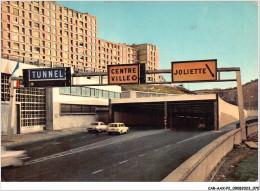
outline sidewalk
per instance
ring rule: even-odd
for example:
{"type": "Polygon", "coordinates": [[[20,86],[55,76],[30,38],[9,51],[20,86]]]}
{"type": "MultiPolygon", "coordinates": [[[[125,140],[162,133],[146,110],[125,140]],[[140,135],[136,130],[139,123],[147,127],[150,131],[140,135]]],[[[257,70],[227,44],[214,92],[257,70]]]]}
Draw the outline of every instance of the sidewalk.
{"type": "Polygon", "coordinates": [[[41,132],[28,133],[24,134],[17,134],[13,135],[13,141],[7,141],[7,139],[6,135],[2,135],[1,138],[1,146],[12,146],[20,144],[23,144],[31,142],[36,142],[42,140],[46,140],[64,136],[68,135],[75,134],[86,131],[85,128],[67,128],[69,129],[55,130],[45,130],[41,132]]]}

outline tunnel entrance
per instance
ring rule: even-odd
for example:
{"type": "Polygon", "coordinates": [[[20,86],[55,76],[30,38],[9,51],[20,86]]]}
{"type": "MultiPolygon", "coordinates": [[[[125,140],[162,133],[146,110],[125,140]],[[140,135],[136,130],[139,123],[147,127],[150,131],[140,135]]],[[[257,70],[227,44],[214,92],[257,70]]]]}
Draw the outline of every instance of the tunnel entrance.
{"type": "Polygon", "coordinates": [[[200,100],[198,101],[178,101],[156,102],[129,103],[113,104],[113,117],[115,122],[123,122],[131,128],[148,129],[161,129],[165,128],[164,123],[164,116],[167,116],[167,129],[185,130],[189,130],[193,131],[198,130],[211,130],[216,129],[216,125],[215,120],[217,118],[215,104],[216,100],[200,100]],[[164,111],[167,107],[167,112],[164,111]]]}

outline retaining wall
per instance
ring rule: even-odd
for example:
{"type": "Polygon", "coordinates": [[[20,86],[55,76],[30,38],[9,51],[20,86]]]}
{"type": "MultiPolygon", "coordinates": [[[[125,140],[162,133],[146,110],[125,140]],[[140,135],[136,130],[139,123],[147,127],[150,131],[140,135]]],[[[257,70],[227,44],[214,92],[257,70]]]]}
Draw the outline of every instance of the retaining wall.
{"type": "MultiPolygon", "coordinates": [[[[232,150],[234,145],[242,143],[241,134],[241,128],[235,129],[223,135],[203,148],[194,155],[187,160],[171,173],[167,177],[162,180],[162,182],[205,182],[212,171],[225,155],[226,155],[232,150]]],[[[254,125],[248,127],[248,135],[258,131],[258,126],[254,125]]]]}

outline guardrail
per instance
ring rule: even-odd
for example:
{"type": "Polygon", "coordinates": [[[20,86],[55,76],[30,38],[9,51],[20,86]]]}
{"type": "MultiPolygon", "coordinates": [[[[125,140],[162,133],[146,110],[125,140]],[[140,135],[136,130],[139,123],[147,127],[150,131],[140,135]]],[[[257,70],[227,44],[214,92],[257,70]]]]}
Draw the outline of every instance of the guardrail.
{"type": "MultiPolygon", "coordinates": [[[[233,149],[234,145],[239,144],[242,142],[241,132],[241,128],[237,128],[223,135],[212,142],[203,148],[183,163],[165,178],[161,182],[202,182],[207,181],[208,177],[212,171],[222,159],[225,156],[233,149]]],[[[248,135],[258,131],[258,124],[254,123],[258,121],[254,119],[255,120],[249,120],[247,124],[248,124],[248,135]]]]}
{"type": "MultiPolygon", "coordinates": [[[[248,120],[244,123],[247,123],[245,124],[246,132],[246,137],[249,137],[247,136],[253,133],[257,131],[256,130],[251,128],[253,124],[254,125],[256,123],[258,123],[258,118],[254,119],[248,120]]],[[[240,123],[237,123],[236,126],[237,129],[240,128],[240,123]]]]}

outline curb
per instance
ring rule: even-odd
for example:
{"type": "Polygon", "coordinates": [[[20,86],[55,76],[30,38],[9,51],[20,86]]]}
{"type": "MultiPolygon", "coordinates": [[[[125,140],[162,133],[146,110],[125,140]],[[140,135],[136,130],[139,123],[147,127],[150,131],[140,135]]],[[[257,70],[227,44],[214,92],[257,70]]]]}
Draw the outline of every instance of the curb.
{"type": "Polygon", "coordinates": [[[31,141],[27,141],[15,144],[6,145],[5,147],[9,149],[13,148],[13,147],[26,145],[30,143],[34,143],[43,141],[55,139],[63,137],[70,135],[78,134],[82,132],[83,131],[77,131],[75,132],[66,134],[53,136],[49,137],[47,137],[31,141]]]}

